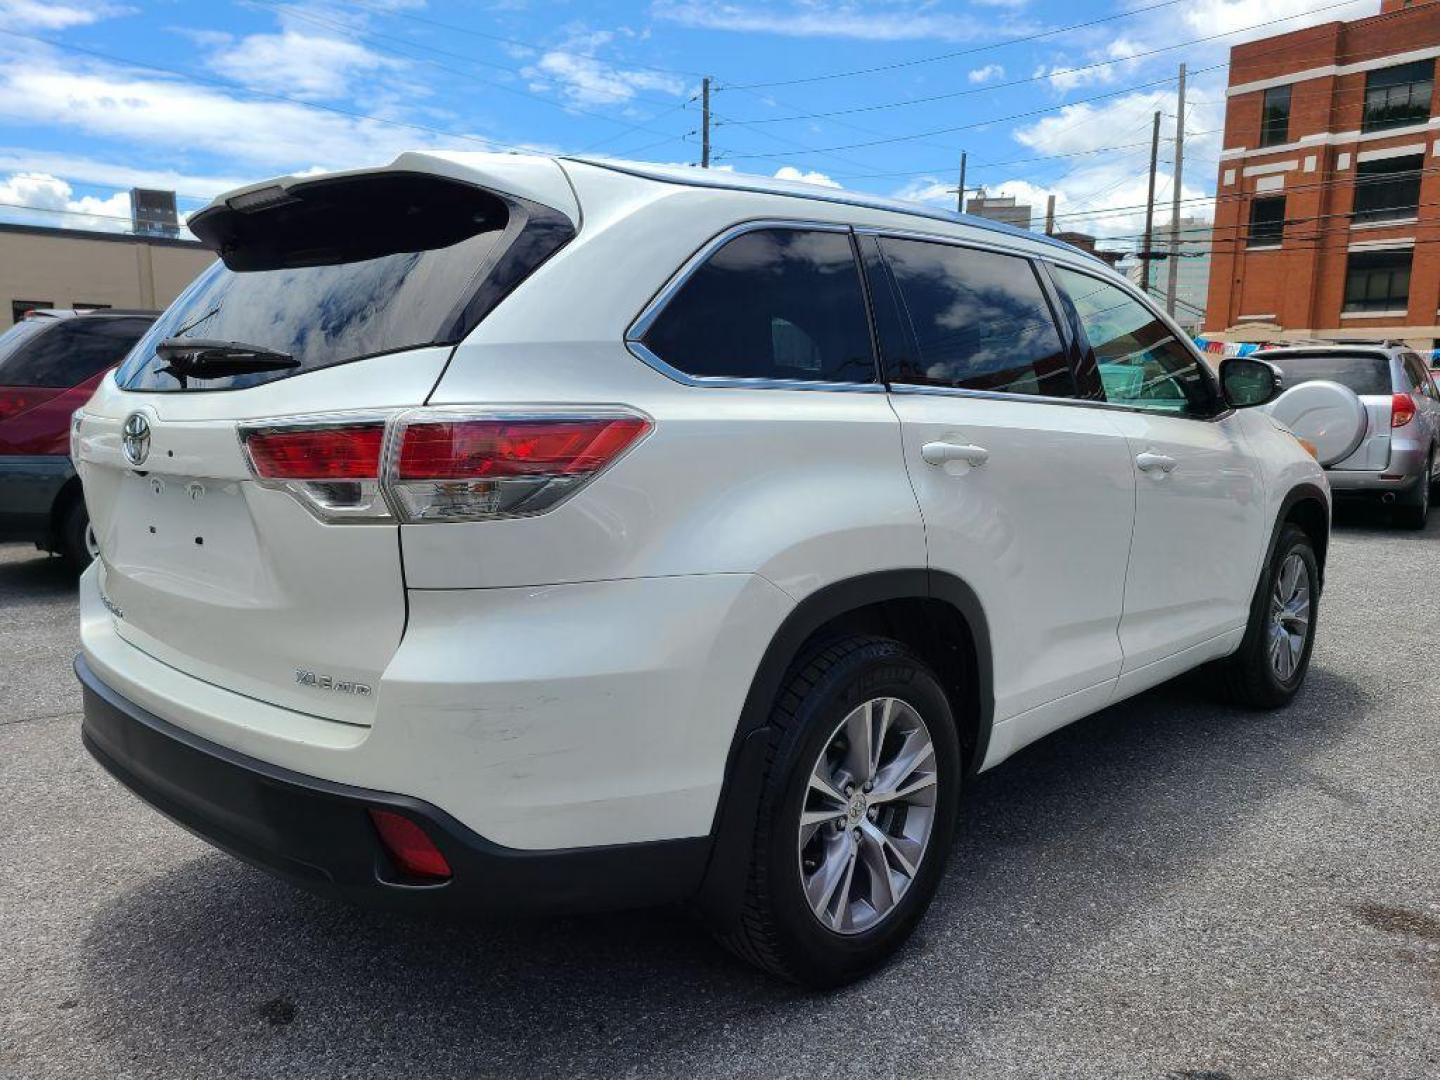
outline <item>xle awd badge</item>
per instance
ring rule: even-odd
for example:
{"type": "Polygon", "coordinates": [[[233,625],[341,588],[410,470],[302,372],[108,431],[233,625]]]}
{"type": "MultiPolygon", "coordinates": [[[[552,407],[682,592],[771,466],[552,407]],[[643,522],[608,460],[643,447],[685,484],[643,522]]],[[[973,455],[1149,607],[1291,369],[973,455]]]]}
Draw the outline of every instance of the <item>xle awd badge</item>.
{"type": "Polygon", "coordinates": [[[369,685],[355,681],[335,679],[328,675],[323,675],[303,669],[295,669],[296,682],[303,686],[361,697],[369,697],[372,691],[369,685]]]}
{"type": "Polygon", "coordinates": [[[130,414],[126,419],[122,429],[122,451],[127,461],[135,467],[144,463],[148,456],[151,440],[151,431],[149,423],[144,415],[138,412],[130,414]]]}

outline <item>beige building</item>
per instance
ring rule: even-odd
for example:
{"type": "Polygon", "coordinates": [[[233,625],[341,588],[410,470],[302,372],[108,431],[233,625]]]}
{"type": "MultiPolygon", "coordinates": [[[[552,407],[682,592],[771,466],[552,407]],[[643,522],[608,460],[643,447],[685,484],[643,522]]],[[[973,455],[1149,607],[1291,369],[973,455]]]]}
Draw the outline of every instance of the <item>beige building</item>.
{"type": "Polygon", "coordinates": [[[196,241],[165,237],[105,233],[0,223],[0,330],[9,327],[20,313],[35,307],[107,307],[141,309],[163,309],[216,257],[196,241]]]}

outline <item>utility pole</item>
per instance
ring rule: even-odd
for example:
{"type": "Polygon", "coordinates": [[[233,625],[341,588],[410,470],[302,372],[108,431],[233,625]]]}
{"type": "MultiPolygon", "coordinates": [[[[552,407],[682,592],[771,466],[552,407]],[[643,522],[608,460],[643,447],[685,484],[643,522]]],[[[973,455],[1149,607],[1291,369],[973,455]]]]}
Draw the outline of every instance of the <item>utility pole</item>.
{"type": "Polygon", "coordinates": [[[1166,309],[1171,318],[1175,317],[1180,251],[1180,221],[1183,168],[1183,146],[1185,119],[1186,65],[1181,63],[1179,69],[1173,179],[1172,206],[1166,299],[1166,309]]]}
{"type": "Polygon", "coordinates": [[[1047,204],[1045,226],[1045,235],[1054,235],[1055,218],[1056,196],[1052,192],[1048,197],[1047,204]]]}
{"type": "Polygon", "coordinates": [[[1148,296],[1150,292],[1151,266],[1153,251],[1153,225],[1156,178],[1162,112],[1157,110],[1153,115],[1152,142],[1149,166],[1149,174],[1143,245],[1141,252],[1141,291],[1148,296]]]}
{"type": "Polygon", "coordinates": [[[702,79],[702,145],[701,168],[709,168],[710,162],[710,135],[711,121],[710,102],[711,78],[707,76],[702,79]]]}
{"type": "Polygon", "coordinates": [[[964,214],[965,207],[964,203],[967,163],[967,155],[963,150],[960,157],[959,178],[957,192],[957,212],[964,214]]]}

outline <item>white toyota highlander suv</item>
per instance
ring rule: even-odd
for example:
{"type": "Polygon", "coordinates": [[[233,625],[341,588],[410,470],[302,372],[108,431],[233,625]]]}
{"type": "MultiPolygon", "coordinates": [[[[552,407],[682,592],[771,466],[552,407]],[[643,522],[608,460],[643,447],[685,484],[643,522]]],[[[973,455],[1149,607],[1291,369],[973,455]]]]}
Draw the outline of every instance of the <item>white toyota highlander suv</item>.
{"type": "Polygon", "coordinates": [[[688,900],[738,953],[784,977],[822,987],[858,977],[896,950],[932,901],[953,841],[961,785],[1057,727],[1209,661],[1239,703],[1274,708],[1291,699],[1307,672],[1329,530],[1329,492],[1321,469],[1296,438],[1256,408],[1279,390],[1277,371],[1255,359],[1227,361],[1218,380],[1179,330],[1104,264],[1045,237],[910,204],[732,174],[569,158],[415,152],[374,170],[278,179],[224,195],[189,220],[217,256],[75,417],[71,441],[101,553],[81,582],[83,738],[96,759],[142,798],[222,849],[316,891],[411,909],[590,909],[688,900]]]}

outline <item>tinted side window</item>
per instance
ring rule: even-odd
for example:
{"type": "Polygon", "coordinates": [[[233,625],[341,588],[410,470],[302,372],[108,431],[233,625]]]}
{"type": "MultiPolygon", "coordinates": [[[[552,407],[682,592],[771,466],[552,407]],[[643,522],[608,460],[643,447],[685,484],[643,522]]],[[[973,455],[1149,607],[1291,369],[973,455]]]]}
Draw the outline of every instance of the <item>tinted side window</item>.
{"type": "Polygon", "coordinates": [[[1075,388],[1068,357],[1053,320],[1053,315],[1031,264],[1023,258],[929,241],[883,238],[880,242],[914,333],[916,355],[897,359],[887,358],[887,376],[892,382],[1063,397],[1074,396],[1075,388]]]}
{"type": "Polygon", "coordinates": [[[1186,347],[1163,321],[1123,289],[1098,278],[1057,266],[1054,274],[1078,312],[1089,346],[1094,352],[1107,401],[1132,407],[1196,416],[1212,416],[1217,410],[1216,392],[1198,354],[1186,347]]]}
{"type": "Polygon", "coordinates": [[[72,387],[120,362],[148,327],[148,319],[77,319],[59,320],[44,326],[23,345],[4,359],[0,374],[0,384],[19,386],[72,387]]]}
{"type": "Polygon", "coordinates": [[[876,375],[864,298],[849,233],[774,227],[747,232],[728,241],[686,280],[642,337],[646,346],[666,363],[690,376],[872,383],[876,375]]]}

